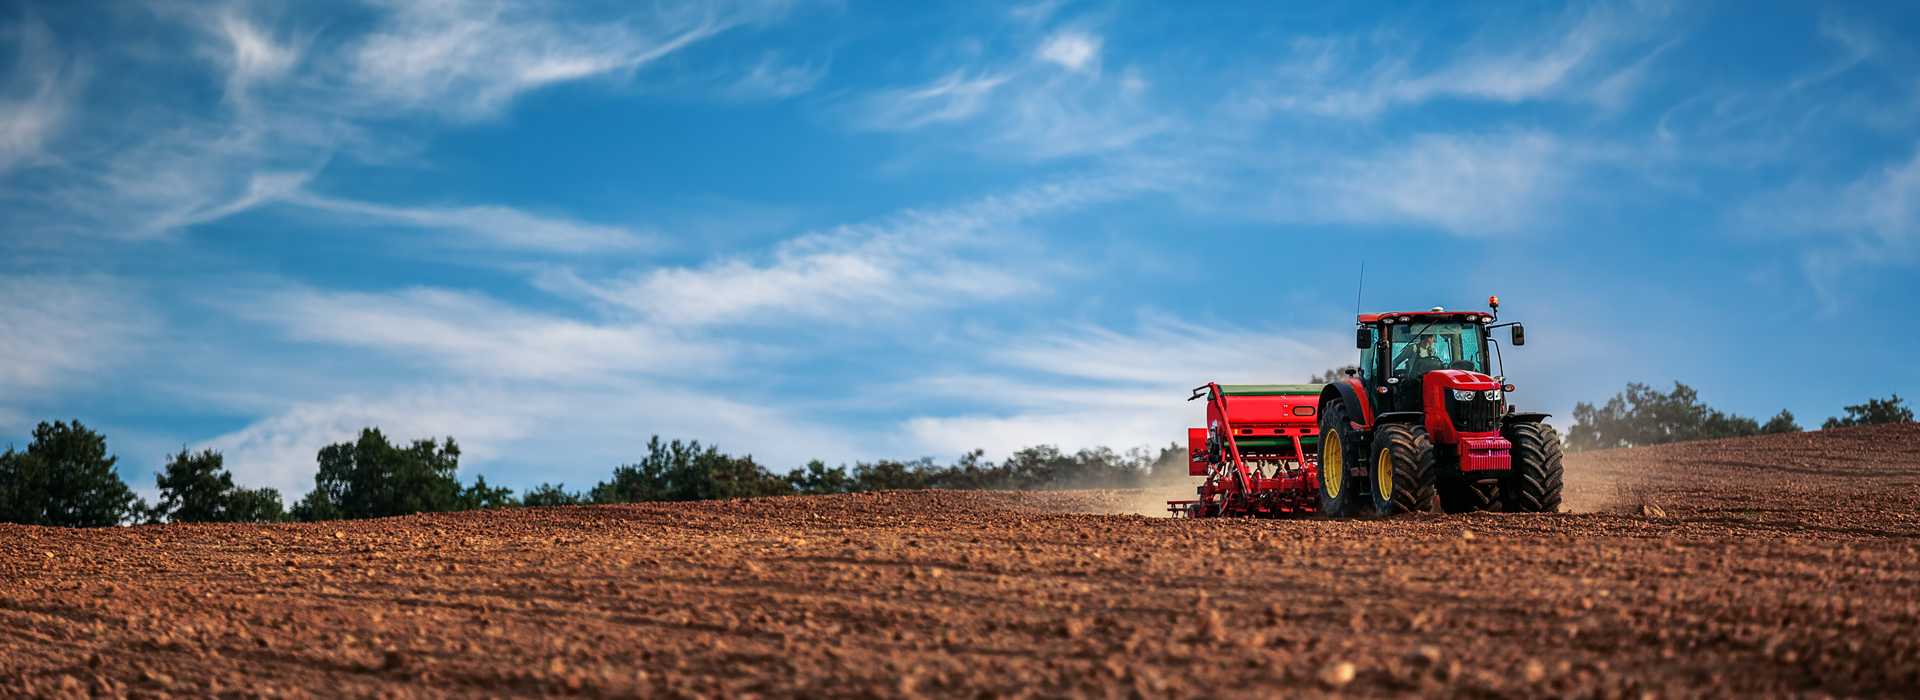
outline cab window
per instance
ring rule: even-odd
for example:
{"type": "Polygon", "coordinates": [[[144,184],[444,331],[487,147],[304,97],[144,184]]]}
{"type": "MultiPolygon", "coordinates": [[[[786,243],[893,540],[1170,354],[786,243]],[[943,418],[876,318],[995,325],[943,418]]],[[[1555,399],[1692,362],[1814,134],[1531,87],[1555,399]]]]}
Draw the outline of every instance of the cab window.
{"type": "Polygon", "coordinates": [[[1390,375],[1401,379],[1418,378],[1428,372],[1445,369],[1456,369],[1484,373],[1488,371],[1482,327],[1475,323],[1424,323],[1416,322],[1391,326],[1390,337],[1390,375]]]}

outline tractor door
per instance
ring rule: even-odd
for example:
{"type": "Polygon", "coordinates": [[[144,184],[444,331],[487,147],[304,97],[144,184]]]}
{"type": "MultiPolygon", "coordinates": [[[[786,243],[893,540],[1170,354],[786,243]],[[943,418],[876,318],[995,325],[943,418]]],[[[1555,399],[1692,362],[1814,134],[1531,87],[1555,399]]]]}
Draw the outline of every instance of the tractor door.
{"type": "Polygon", "coordinates": [[[1379,326],[1372,325],[1366,328],[1370,333],[1373,340],[1366,348],[1361,351],[1361,357],[1358,365],[1360,369],[1360,380],[1370,398],[1383,380],[1379,349],[1381,340],[1379,326]]]}

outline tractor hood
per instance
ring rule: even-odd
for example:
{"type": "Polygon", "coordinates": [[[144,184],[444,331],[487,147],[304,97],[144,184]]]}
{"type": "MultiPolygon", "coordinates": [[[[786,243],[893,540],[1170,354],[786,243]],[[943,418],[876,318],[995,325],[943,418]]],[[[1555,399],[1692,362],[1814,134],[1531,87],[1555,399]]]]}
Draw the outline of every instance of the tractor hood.
{"type": "Polygon", "coordinates": [[[1457,370],[1437,370],[1426,374],[1422,380],[1428,385],[1440,388],[1471,390],[1488,390],[1501,388],[1499,384],[1493,377],[1476,372],[1457,370]]]}

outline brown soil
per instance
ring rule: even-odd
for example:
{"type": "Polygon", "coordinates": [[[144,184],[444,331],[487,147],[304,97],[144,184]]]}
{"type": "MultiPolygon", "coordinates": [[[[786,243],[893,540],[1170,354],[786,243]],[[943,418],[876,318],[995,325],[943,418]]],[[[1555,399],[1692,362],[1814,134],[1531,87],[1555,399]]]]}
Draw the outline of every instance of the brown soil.
{"type": "Polygon", "coordinates": [[[629,696],[1262,697],[1310,695],[1487,697],[1908,696],[1920,681],[1920,427],[1909,424],[1572,455],[1570,503],[1583,512],[1543,515],[1408,516],[1388,521],[1176,521],[1131,515],[1137,492],[913,492],[641,506],[553,508],[301,525],[176,525],[77,531],[0,525],[0,696],[629,696]]]}

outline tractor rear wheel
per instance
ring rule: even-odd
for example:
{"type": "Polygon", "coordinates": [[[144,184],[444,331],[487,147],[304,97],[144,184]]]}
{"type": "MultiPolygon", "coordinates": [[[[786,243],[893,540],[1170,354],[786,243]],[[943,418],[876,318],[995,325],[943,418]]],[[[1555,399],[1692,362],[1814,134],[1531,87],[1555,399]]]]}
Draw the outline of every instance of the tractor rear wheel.
{"type": "Polygon", "coordinates": [[[1361,498],[1355,495],[1357,485],[1347,475],[1353,456],[1352,451],[1343,438],[1348,419],[1343,400],[1335,399],[1326,403],[1321,411],[1320,436],[1318,443],[1319,492],[1321,513],[1329,517],[1350,517],[1358,508],[1361,498]]]}
{"type": "Polygon", "coordinates": [[[1436,470],[1434,450],[1424,428],[1405,424],[1391,424],[1375,430],[1372,448],[1375,453],[1370,461],[1373,514],[1383,517],[1407,513],[1423,513],[1431,510],[1435,494],[1435,476],[1436,470]]]}
{"type": "Polygon", "coordinates": [[[1543,423],[1520,423],[1507,427],[1502,436],[1511,442],[1512,473],[1502,484],[1502,499],[1507,512],[1557,512],[1562,502],[1562,489],[1564,480],[1561,444],[1554,427],[1543,423]]]}

